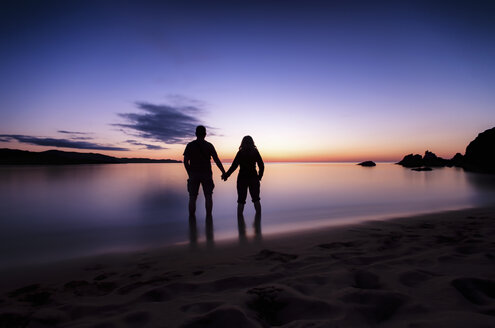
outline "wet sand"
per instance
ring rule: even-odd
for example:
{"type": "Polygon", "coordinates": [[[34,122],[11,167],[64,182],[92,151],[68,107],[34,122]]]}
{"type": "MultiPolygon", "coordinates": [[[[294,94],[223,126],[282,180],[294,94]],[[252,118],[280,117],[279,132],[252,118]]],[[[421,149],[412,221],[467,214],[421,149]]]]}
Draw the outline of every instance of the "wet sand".
{"type": "MultiPolygon", "coordinates": [[[[241,235],[239,239],[230,242],[202,243],[136,252],[105,255],[0,271],[0,327],[271,327],[495,327],[495,208],[480,208],[439,213],[291,234],[268,238],[241,235]]],[[[249,230],[255,221],[246,218],[245,223],[249,230]]]]}

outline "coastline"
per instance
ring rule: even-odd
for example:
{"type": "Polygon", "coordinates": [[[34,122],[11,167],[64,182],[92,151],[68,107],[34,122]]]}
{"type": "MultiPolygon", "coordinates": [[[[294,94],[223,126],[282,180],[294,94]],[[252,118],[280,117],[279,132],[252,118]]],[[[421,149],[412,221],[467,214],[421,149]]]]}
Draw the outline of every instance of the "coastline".
{"type": "MultiPolygon", "coordinates": [[[[150,327],[162,326],[171,327],[259,327],[279,325],[294,327],[380,326],[387,327],[463,327],[467,325],[481,327],[495,326],[495,207],[487,207],[434,213],[311,231],[274,236],[267,240],[248,239],[207,244],[185,245],[128,253],[119,253],[75,259],[49,264],[5,270],[0,273],[0,327],[49,326],[80,327],[125,327],[129,326],[150,327]]],[[[252,220],[246,220],[248,226],[252,220]]]]}

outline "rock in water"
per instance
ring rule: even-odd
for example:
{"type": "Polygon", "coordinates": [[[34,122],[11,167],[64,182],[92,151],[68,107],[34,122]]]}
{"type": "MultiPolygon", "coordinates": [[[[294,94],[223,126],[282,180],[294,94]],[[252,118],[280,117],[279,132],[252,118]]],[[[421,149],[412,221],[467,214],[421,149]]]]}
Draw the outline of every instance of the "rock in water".
{"type": "Polygon", "coordinates": [[[464,160],[464,156],[460,153],[456,153],[454,157],[450,160],[449,166],[462,167],[463,165],[464,160]]]}
{"type": "Polygon", "coordinates": [[[419,167],[423,166],[423,159],[421,155],[417,154],[413,155],[414,154],[408,154],[410,155],[406,155],[400,162],[396,163],[403,166],[411,168],[414,167],[419,167]]]}
{"type": "Polygon", "coordinates": [[[479,134],[467,147],[463,162],[463,166],[466,170],[471,171],[487,173],[495,173],[495,127],[494,127],[479,134]]]}
{"type": "Polygon", "coordinates": [[[398,164],[408,168],[417,168],[425,166],[426,167],[442,167],[450,165],[450,161],[446,160],[427,150],[424,156],[417,154],[413,155],[413,154],[406,155],[401,161],[396,164],[398,164]]]}
{"type": "Polygon", "coordinates": [[[424,155],[423,158],[423,165],[429,167],[442,167],[447,165],[448,161],[427,150],[424,155]]]}
{"type": "Polygon", "coordinates": [[[366,167],[372,167],[376,166],[376,163],[372,161],[366,161],[362,162],[356,165],[360,165],[366,167]]]}

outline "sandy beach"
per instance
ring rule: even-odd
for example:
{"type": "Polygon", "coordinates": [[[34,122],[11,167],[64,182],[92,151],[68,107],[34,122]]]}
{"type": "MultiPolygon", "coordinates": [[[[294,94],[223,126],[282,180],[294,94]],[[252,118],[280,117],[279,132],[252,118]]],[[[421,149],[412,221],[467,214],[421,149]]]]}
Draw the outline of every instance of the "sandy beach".
{"type": "MultiPolygon", "coordinates": [[[[274,327],[495,327],[495,208],[478,208],[364,223],[357,225],[259,239],[249,238],[214,244],[183,245],[146,251],[103,255],[23,268],[1,271],[0,327],[274,327]]],[[[252,220],[246,218],[246,225],[253,225],[252,220]]]]}

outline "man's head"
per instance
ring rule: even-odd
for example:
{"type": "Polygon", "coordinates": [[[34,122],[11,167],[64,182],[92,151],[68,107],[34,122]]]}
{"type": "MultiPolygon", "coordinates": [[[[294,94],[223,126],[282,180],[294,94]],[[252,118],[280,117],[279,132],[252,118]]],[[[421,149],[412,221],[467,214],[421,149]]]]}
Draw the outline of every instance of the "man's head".
{"type": "Polygon", "coordinates": [[[196,135],[198,139],[204,139],[206,136],[206,128],[203,126],[201,125],[196,127],[196,135]]]}

